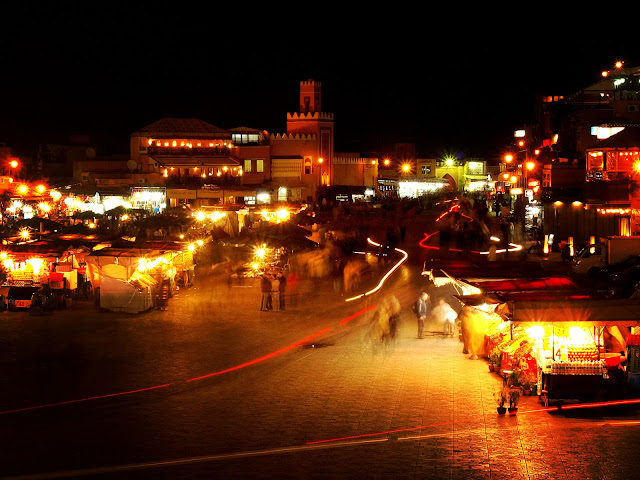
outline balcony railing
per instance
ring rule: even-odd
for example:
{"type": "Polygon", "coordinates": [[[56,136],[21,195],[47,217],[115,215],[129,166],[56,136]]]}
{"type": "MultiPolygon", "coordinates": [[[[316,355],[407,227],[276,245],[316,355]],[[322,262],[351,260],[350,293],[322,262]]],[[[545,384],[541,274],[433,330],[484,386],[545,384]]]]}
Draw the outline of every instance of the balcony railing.
{"type": "Polygon", "coordinates": [[[195,147],[191,148],[185,147],[173,147],[169,146],[167,147],[149,146],[146,151],[150,155],[178,155],[201,156],[228,156],[230,153],[230,149],[226,147],[195,147]]]}
{"type": "Polygon", "coordinates": [[[209,176],[205,178],[194,176],[170,176],[166,178],[165,182],[166,188],[202,188],[223,187],[227,187],[238,186],[242,184],[242,177],[240,176],[223,175],[219,177],[209,176]]]}

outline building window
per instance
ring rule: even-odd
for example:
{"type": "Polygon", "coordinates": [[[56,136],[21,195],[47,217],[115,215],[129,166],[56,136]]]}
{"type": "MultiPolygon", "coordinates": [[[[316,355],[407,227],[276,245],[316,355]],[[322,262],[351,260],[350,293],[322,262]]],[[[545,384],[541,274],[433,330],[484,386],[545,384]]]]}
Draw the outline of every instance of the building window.
{"type": "Polygon", "coordinates": [[[260,159],[258,160],[256,160],[256,172],[261,173],[265,172],[264,171],[264,160],[260,159]]]}
{"type": "Polygon", "coordinates": [[[431,173],[431,167],[428,165],[422,165],[421,167],[421,171],[422,175],[430,175],[431,173]]]}
{"type": "Polygon", "coordinates": [[[312,166],[311,159],[309,158],[305,158],[305,164],[304,162],[305,168],[305,174],[311,174],[312,166]]]}
{"type": "Polygon", "coordinates": [[[234,144],[243,144],[258,143],[260,138],[259,134],[255,133],[249,134],[232,134],[232,140],[234,144]]]}
{"type": "Polygon", "coordinates": [[[247,173],[252,172],[252,161],[249,159],[245,159],[244,162],[244,172],[247,173]]]}

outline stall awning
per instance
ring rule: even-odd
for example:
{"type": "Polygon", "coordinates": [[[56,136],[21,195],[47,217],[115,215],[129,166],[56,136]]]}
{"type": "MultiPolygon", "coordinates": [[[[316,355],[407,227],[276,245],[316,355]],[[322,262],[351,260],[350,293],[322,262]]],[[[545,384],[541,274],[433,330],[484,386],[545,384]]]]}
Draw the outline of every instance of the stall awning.
{"type": "Polygon", "coordinates": [[[586,323],[597,325],[636,326],[640,324],[640,299],[585,299],[583,300],[555,301],[542,300],[532,301],[520,301],[508,302],[510,316],[515,324],[526,325],[541,323],[571,326],[577,323],[586,323]]]}

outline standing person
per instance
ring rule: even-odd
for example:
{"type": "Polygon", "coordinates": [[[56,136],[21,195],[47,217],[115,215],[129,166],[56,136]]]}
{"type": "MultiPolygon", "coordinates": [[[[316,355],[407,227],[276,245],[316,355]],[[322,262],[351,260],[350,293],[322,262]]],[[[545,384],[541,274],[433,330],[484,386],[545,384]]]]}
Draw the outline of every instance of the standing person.
{"type": "Polygon", "coordinates": [[[270,281],[266,274],[263,274],[261,280],[261,291],[262,295],[261,306],[261,311],[265,311],[270,310],[271,296],[271,290],[272,286],[270,281]]]}
{"type": "Polygon", "coordinates": [[[279,279],[279,275],[275,274],[273,277],[271,290],[272,302],[272,307],[274,311],[279,311],[280,307],[280,291],[279,286],[280,282],[279,279]]]}
{"type": "Polygon", "coordinates": [[[426,292],[422,292],[419,297],[416,301],[414,307],[414,311],[416,315],[418,324],[418,338],[421,339],[423,338],[423,333],[424,323],[426,318],[427,312],[427,301],[429,300],[429,296],[426,292]]]}
{"type": "Polygon", "coordinates": [[[285,276],[281,273],[279,275],[279,304],[280,310],[284,310],[285,308],[285,295],[287,283],[287,280],[285,276]]]}

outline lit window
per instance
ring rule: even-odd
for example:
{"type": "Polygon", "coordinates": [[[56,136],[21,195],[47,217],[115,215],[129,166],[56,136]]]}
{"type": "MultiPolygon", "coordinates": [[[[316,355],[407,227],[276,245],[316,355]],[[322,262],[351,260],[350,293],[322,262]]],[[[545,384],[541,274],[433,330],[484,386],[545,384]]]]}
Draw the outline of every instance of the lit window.
{"type": "Polygon", "coordinates": [[[264,173],[264,160],[256,160],[256,172],[262,173],[263,171],[264,173]]]}
{"type": "Polygon", "coordinates": [[[252,172],[252,161],[249,159],[245,159],[244,162],[244,172],[252,172]]]}

